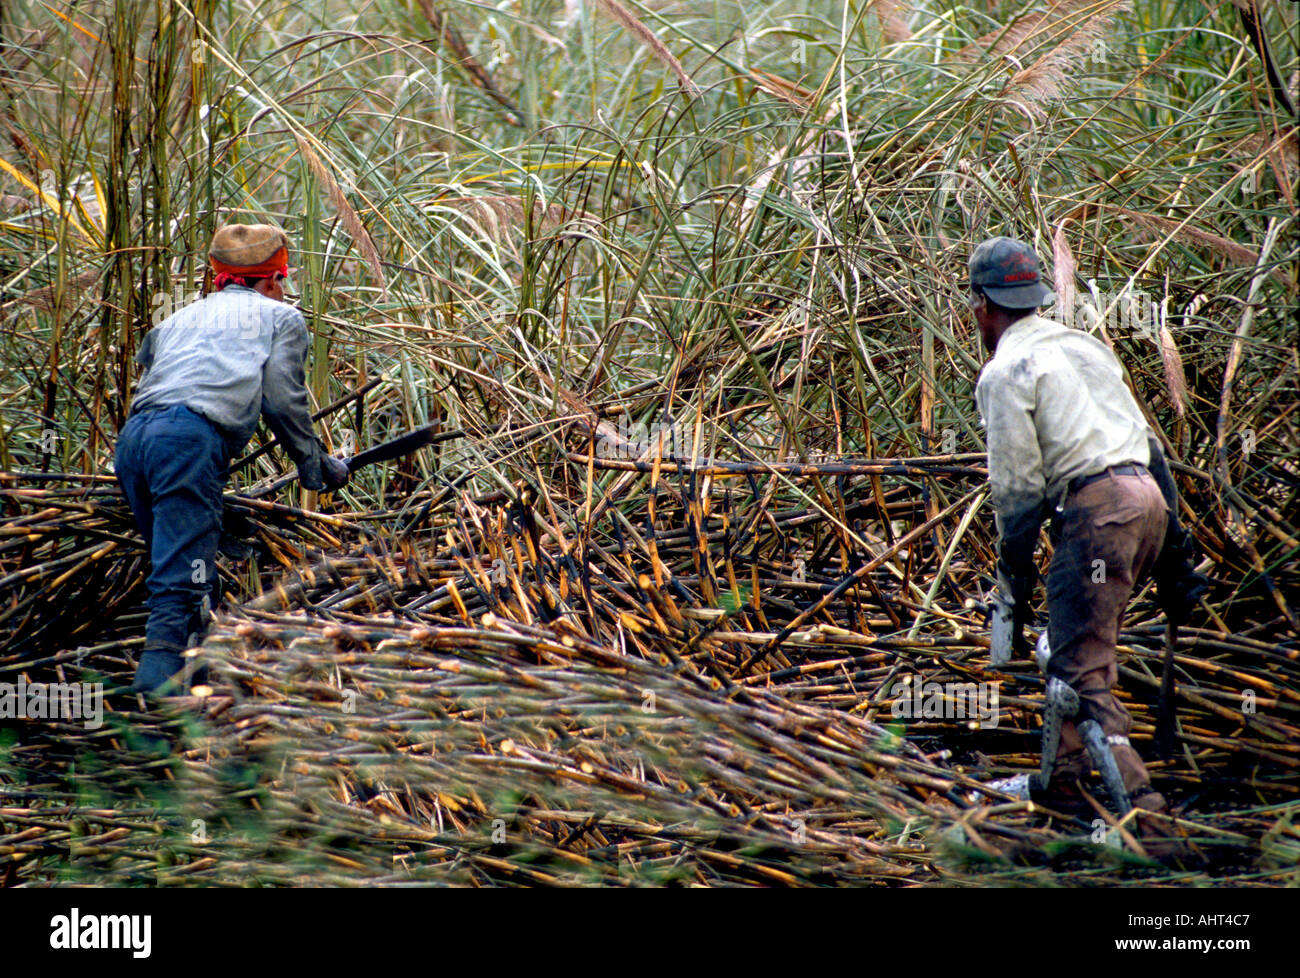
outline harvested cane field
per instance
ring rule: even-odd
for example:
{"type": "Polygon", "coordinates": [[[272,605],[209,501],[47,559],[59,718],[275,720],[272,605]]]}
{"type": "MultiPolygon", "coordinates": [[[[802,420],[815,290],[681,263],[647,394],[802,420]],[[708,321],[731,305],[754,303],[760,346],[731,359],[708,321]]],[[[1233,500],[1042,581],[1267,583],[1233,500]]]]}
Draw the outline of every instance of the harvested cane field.
{"type": "Polygon", "coordinates": [[[1300,417],[1297,413],[1297,8],[1282,2],[759,2],[278,3],[53,1],[0,7],[0,684],[103,683],[102,718],[32,715],[0,719],[0,880],[6,885],[759,885],[1276,886],[1300,884],[1300,417]],[[1107,341],[1166,450],[1211,589],[1178,640],[1176,749],[1161,758],[1153,741],[1166,623],[1148,585],[1133,597],[1120,638],[1118,694],[1134,717],[1133,741],[1176,811],[1182,854],[1157,860],[1098,793],[1096,820],[1055,813],[984,786],[1038,766],[1043,678],[1029,658],[992,669],[984,614],[997,542],[973,387],[985,355],[965,303],[969,251],[994,233],[1033,242],[1058,294],[1052,314],[1107,341]],[[201,648],[195,695],[154,705],[126,691],[144,641],[146,552],[111,470],[146,331],[211,284],[205,249],[226,220],[279,222],[293,241],[291,296],[312,330],[307,379],[323,440],[342,456],[432,424],[433,442],[410,456],[358,471],[342,492],[317,496],[284,479],[293,465],[262,431],[236,464],[226,497],[221,602],[201,648]]]}

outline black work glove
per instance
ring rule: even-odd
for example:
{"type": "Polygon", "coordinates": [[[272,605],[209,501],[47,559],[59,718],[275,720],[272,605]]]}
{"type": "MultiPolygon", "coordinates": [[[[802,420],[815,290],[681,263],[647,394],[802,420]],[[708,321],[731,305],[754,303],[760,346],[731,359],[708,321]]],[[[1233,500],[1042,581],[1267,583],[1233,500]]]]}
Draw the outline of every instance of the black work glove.
{"type": "Polygon", "coordinates": [[[331,492],[341,488],[347,484],[350,473],[348,465],[345,461],[328,455],[321,455],[321,477],[323,484],[323,491],[331,492]]]}

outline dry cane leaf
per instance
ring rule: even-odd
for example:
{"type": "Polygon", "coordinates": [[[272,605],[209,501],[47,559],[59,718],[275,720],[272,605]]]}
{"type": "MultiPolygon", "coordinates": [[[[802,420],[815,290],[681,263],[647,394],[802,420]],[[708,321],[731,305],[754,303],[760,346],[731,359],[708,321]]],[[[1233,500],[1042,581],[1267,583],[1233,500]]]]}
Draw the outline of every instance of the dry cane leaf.
{"type": "Polygon", "coordinates": [[[1159,336],[1161,356],[1167,388],[1177,414],[1181,418],[1186,416],[1187,385],[1183,361],[1173,336],[1167,325],[1161,323],[1159,336]]]}
{"type": "MultiPolygon", "coordinates": [[[[1117,207],[1118,212],[1148,234],[1171,235],[1176,240],[1202,246],[1238,265],[1255,265],[1259,256],[1257,251],[1221,236],[1170,218],[1117,207]]],[[[1282,268],[1274,268],[1268,273],[1292,289],[1295,285],[1287,276],[1282,268]]]]}
{"type": "Polygon", "coordinates": [[[1054,283],[1057,296],[1057,308],[1067,316],[1073,312],[1076,294],[1074,281],[1077,265],[1065,234],[1066,219],[1059,224],[1053,236],[1054,283]]]}
{"type": "MultiPolygon", "coordinates": [[[[69,311],[77,309],[89,294],[91,288],[100,276],[99,270],[87,270],[65,280],[65,304],[69,311]]],[[[46,313],[53,313],[55,309],[55,286],[51,284],[34,289],[23,294],[15,299],[18,303],[32,306],[46,313]]]]}
{"type": "Polygon", "coordinates": [[[333,175],[313,149],[301,136],[295,133],[296,142],[314,176],[320,181],[339,214],[341,221],[356,243],[363,257],[369,265],[383,295],[387,297],[387,287],[379,255],[372,239],[359,216],[349,203],[342,189],[333,175]]]}
{"type": "Polygon", "coordinates": [[[903,0],[877,0],[874,6],[886,44],[895,44],[911,39],[912,33],[908,24],[908,16],[911,12],[911,5],[903,0]]]}
{"type": "Polygon", "coordinates": [[[595,6],[617,21],[649,48],[654,57],[669,68],[677,77],[682,88],[692,97],[697,97],[702,93],[686,72],[681,64],[664,43],[649,27],[637,18],[618,0],[595,0],[595,6]]]}

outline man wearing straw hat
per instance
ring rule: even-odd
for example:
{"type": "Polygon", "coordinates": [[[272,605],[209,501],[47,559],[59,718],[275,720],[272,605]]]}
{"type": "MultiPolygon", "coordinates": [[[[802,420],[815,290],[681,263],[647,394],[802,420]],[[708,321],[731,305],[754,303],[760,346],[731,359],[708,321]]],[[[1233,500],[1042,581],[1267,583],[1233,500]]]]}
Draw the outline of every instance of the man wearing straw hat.
{"type": "Polygon", "coordinates": [[[1199,580],[1187,559],[1186,536],[1176,523],[1176,492],[1161,449],[1126,384],[1116,355],[1096,337],[1037,316],[1037,309],[1053,294],[1042,284],[1035,252],[1021,241],[999,236],[980,243],[969,260],[971,306],[989,356],[977,383],[976,398],[987,441],[989,478],[999,535],[992,657],[995,665],[1027,651],[1022,628],[1032,620],[1029,605],[1037,575],[1033,558],[1042,519],[1050,517],[1054,553],[1046,580],[1049,623],[1037,657],[1047,676],[1042,773],[998,785],[1061,810],[1093,814],[1079,788],[1090,767],[1096,767],[1117,809],[1163,812],[1166,799],[1151,788],[1148,770],[1129,740],[1130,715],[1111,692],[1117,680],[1116,645],[1122,618],[1135,585],[1160,563],[1160,599],[1170,617],[1185,617],[1199,580]]]}
{"type": "Polygon", "coordinates": [[[162,694],[181,690],[182,653],[203,637],[216,576],[215,562],[221,527],[222,493],[231,460],[250,439],[261,415],[295,463],[302,486],[328,492],[347,483],[348,465],[329,456],[314,434],[304,373],[308,334],[302,313],[284,302],[283,284],[288,274],[288,238],[282,230],[271,225],[230,224],[217,229],[208,255],[215,273],[215,292],[176,311],[146,335],[136,359],[144,368],[115,455],[115,472],[151,555],[149,611],[145,641],[132,688],[138,692],[162,694]]]}

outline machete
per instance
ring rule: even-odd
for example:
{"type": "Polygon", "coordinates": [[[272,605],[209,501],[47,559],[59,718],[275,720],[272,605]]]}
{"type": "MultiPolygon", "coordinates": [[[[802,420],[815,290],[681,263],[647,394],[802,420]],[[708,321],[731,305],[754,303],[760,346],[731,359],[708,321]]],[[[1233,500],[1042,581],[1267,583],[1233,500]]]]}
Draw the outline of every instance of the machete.
{"type": "MultiPolygon", "coordinates": [[[[348,466],[349,474],[355,473],[362,467],[408,455],[425,446],[455,439],[463,436],[465,432],[460,429],[438,432],[438,424],[431,424],[414,430],[343,460],[348,466]]],[[[295,472],[283,476],[264,486],[239,494],[245,498],[259,498],[290,483],[299,477],[295,472]]]]}
{"type": "Polygon", "coordinates": [[[347,464],[350,472],[355,472],[364,466],[408,455],[425,446],[438,443],[460,437],[465,433],[459,429],[439,433],[437,424],[432,424],[414,430],[391,440],[380,444],[344,460],[347,464]]]}

